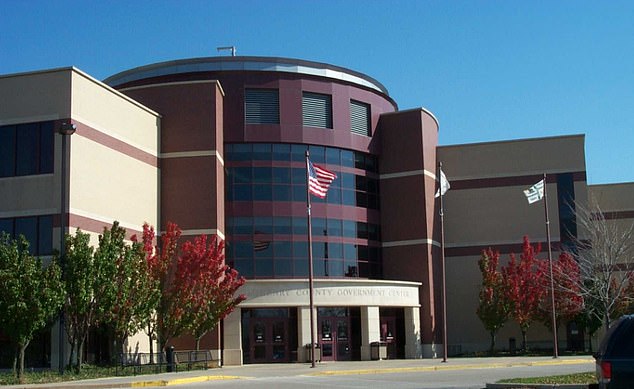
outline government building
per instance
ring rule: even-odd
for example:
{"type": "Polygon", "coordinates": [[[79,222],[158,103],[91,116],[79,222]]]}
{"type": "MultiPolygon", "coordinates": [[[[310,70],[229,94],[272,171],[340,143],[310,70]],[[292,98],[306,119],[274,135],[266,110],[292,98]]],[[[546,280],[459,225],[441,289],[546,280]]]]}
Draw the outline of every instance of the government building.
{"type": "MultiPolygon", "coordinates": [[[[443,265],[436,175],[440,161],[452,188],[443,196],[448,356],[487,351],[490,337],[476,315],[481,277],[477,262],[483,249],[491,247],[503,253],[520,253],[523,235],[546,246],[543,206],[527,204],[523,191],[546,175],[553,255],[577,236],[576,221],[568,203],[596,198],[616,222],[634,221],[634,183],[588,186],[583,135],[439,146],[439,120],[425,107],[400,109],[381,82],[356,71],[332,65],[296,59],[260,57],[210,57],[163,62],[127,70],[100,81],[74,67],[0,76],[0,225],[0,230],[29,238],[34,255],[47,256],[60,247],[62,233],[90,232],[96,244],[98,234],[117,219],[130,235],[140,234],[144,221],[163,231],[168,221],[178,223],[185,238],[202,234],[217,235],[227,241],[226,261],[248,280],[240,291],[248,297],[202,344],[226,365],[306,361],[311,340],[308,272],[308,242],[305,153],[310,152],[310,161],[338,175],[324,199],[312,197],[312,243],[314,279],[315,331],[322,361],[370,360],[374,341],[387,343],[387,358],[430,358],[443,356],[443,265]]],[[[57,366],[59,330],[55,326],[39,337],[32,347],[43,356],[41,364],[57,366]]],[[[589,340],[575,323],[565,323],[559,330],[559,348],[582,349],[589,340]]],[[[109,353],[107,343],[97,332],[90,337],[86,351],[89,362],[109,353]]],[[[551,334],[537,325],[528,334],[533,347],[552,347],[551,334]]],[[[500,349],[508,348],[507,339],[520,336],[518,326],[509,322],[498,335],[500,349]]],[[[149,351],[147,336],[141,333],[127,340],[130,350],[149,351]]],[[[172,342],[177,349],[193,349],[193,340],[186,336],[172,342]]]]}

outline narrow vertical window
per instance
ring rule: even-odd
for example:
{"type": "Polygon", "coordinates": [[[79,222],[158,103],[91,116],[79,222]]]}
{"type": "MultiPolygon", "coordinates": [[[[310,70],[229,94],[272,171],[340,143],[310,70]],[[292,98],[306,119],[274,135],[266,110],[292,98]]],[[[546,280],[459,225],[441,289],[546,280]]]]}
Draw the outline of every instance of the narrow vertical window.
{"type": "Polygon", "coordinates": [[[245,89],[245,124],[279,124],[279,91],[275,89],[245,89]]]}
{"type": "Polygon", "coordinates": [[[302,101],[303,125],[305,126],[323,128],[333,128],[332,115],[332,97],[329,95],[306,92],[304,91],[302,101]]]}
{"type": "Polygon", "coordinates": [[[370,105],[358,101],[350,100],[350,114],[351,132],[360,135],[366,136],[370,136],[370,105]]]}

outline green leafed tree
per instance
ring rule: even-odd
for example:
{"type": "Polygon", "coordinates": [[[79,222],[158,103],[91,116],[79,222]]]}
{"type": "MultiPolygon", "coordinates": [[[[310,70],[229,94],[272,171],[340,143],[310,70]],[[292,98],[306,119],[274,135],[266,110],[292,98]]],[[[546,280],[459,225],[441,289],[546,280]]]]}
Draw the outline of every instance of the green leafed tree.
{"type": "Polygon", "coordinates": [[[116,345],[115,350],[120,353],[126,352],[125,342],[128,337],[138,332],[146,326],[154,309],[154,304],[150,300],[152,295],[151,290],[152,285],[142,244],[138,243],[133,236],[132,243],[126,243],[126,230],[115,221],[110,229],[106,228],[99,238],[99,245],[95,253],[95,258],[99,258],[99,262],[108,263],[106,273],[110,276],[102,305],[104,310],[103,315],[103,322],[113,329],[116,345]]]}
{"type": "Polygon", "coordinates": [[[6,233],[1,233],[0,238],[0,284],[2,288],[0,295],[0,328],[4,334],[10,338],[16,348],[16,352],[14,360],[14,371],[19,381],[23,381],[25,351],[35,334],[53,320],[59,312],[63,303],[64,292],[60,268],[54,260],[47,266],[43,266],[42,261],[29,253],[29,244],[23,236],[15,240],[10,238],[6,233]]]}
{"type": "Polygon", "coordinates": [[[477,314],[490,336],[490,354],[494,353],[497,332],[504,326],[509,317],[510,307],[505,294],[505,285],[502,273],[498,269],[499,259],[500,253],[489,248],[483,251],[478,263],[482,276],[482,283],[479,294],[479,304],[477,310],[477,314]]]}
{"type": "Polygon", "coordinates": [[[100,267],[95,261],[93,256],[94,250],[90,243],[90,235],[77,229],[74,235],[66,235],[65,244],[65,254],[63,262],[63,280],[66,292],[66,297],[64,302],[65,326],[70,347],[69,365],[79,371],[82,365],[83,347],[90,329],[95,323],[95,314],[101,296],[96,293],[96,286],[104,282],[110,282],[104,279],[99,271],[100,267]]]}

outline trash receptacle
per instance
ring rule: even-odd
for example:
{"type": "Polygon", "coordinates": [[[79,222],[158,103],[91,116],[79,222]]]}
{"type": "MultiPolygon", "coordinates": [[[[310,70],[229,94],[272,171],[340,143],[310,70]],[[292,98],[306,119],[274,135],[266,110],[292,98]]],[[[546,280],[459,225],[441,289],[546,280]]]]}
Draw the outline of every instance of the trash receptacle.
{"type": "Polygon", "coordinates": [[[166,371],[169,372],[175,372],[175,357],[174,346],[169,346],[166,350],[166,361],[167,365],[166,366],[166,371]]]}
{"type": "Polygon", "coordinates": [[[385,342],[373,342],[370,344],[371,358],[373,360],[380,360],[387,359],[387,343],[385,342]]]}
{"type": "MultiPolygon", "coordinates": [[[[312,362],[312,349],[310,344],[306,344],[305,346],[306,352],[306,362],[312,362]]],[[[320,363],[321,359],[321,351],[320,346],[319,344],[315,344],[315,361],[320,363]]]]}
{"type": "Polygon", "coordinates": [[[516,351],[516,339],[514,338],[509,338],[509,351],[511,355],[515,355],[516,351]]]}

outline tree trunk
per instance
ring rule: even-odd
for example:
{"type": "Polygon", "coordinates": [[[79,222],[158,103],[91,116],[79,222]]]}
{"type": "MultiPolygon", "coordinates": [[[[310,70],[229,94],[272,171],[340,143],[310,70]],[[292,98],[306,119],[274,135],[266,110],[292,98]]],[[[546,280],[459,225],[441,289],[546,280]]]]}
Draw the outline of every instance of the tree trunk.
{"type": "Polygon", "coordinates": [[[150,364],[154,364],[153,345],[153,332],[151,326],[152,325],[148,323],[148,332],[147,332],[149,340],[149,346],[150,358],[149,360],[150,364]]]}
{"type": "Polygon", "coordinates": [[[14,355],[12,368],[13,376],[16,377],[17,377],[17,364],[19,357],[19,348],[17,344],[16,343],[14,350],[14,355]]]}
{"type": "Polygon", "coordinates": [[[525,354],[527,350],[528,352],[527,343],[527,331],[526,329],[522,329],[522,350],[525,354]]]}
{"type": "Polygon", "coordinates": [[[200,349],[200,343],[201,337],[197,337],[195,341],[195,351],[199,351],[200,349]]]}
{"type": "Polygon", "coordinates": [[[71,339],[69,336],[70,352],[70,353],[68,361],[68,366],[72,367],[74,364],[76,356],[77,344],[77,340],[74,338],[71,339]]]}
{"type": "Polygon", "coordinates": [[[494,354],[494,350],[496,341],[496,331],[490,331],[490,336],[491,340],[490,345],[490,349],[489,351],[491,356],[495,355],[494,354]]]}
{"type": "Polygon", "coordinates": [[[84,338],[78,343],[77,348],[77,353],[76,360],[77,364],[76,367],[76,371],[79,373],[81,371],[81,367],[83,363],[83,352],[85,340],[85,338],[84,338]]]}
{"type": "Polygon", "coordinates": [[[20,384],[24,384],[25,356],[25,351],[28,346],[29,342],[25,342],[25,344],[23,345],[18,345],[19,351],[19,363],[17,375],[18,380],[20,384]]]}

